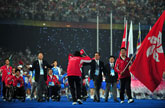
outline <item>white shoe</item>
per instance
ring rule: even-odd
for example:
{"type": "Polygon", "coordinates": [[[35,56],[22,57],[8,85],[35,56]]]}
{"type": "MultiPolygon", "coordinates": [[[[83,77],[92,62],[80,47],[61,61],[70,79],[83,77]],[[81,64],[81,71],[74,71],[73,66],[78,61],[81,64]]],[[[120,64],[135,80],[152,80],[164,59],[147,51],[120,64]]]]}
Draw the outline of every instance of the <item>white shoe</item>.
{"type": "Polygon", "coordinates": [[[83,102],[79,99],[76,101],[80,104],[83,104],[83,102]]]}
{"type": "Polygon", "coordinates": [[[94,99],[94,96],[89,97],[92,99],[94,99]]]}
{"type": "Polygon", "coordinates": [[[77,105],[77,102],[73,102],[72,105],[77,105]]]}
{"type": "Polygon", "coordinates": [[[26,98],[26,99],[30,99],[30,95],[29,94],[26,98]]]}
{"type": "Polygon", "coordinates": [[[128,103],[133,103],[135,101],[132,99],[130,99],[129,98],[128,103]]]}
{"type": "Polygon", "coordinates": [[[125,103],[123,102],[125,101],[120,101],[121,104],[125,103]]]}

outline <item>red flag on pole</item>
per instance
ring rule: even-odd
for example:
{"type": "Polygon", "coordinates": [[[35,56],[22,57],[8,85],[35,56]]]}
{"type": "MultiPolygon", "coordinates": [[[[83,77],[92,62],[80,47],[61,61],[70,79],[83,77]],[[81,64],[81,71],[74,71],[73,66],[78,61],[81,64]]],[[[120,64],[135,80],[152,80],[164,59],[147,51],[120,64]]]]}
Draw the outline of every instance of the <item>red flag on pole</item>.
{"type": "Polygon", "coordinates": [[[81,55],[85,53],[86,52],[82,49],[81,48],[80,53],[81,55]]]}
{"type": "MultiPolygon", "coordinates": [[[[125,27],[123,37],[121,45],[121,48],[126,48],[127,38],[127,22],[126,20],[125,27]]],[[[120,54],[119,52],[119,56],[120,58],[120,54]]]]}
{"type": "Polygon", "coordinates": [[[121,48],[124,48],[122,47],[126,48],[127,36],[127,23],[126,21],[124,32],[122,41],[121,48]]]}
{"type": "Polygon", "coordinates": [[[165,59],[163,51],[162,42],[162,30],[165,18],[165,10],[163,13],[152,28],[145,38],[141,45],[141,46],[139,49],[135,59],[130,69],[130,70],[135,77],[140,81],[152,92],[157,88],[161,81],[162,80],[163,70],[165,63],[165,59]]]}

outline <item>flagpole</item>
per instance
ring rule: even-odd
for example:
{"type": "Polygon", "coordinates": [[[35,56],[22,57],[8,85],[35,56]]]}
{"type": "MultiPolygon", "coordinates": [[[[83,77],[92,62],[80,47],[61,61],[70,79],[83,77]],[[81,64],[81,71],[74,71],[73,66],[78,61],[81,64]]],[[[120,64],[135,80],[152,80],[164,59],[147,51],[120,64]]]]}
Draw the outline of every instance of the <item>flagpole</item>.
{"type": "Polygon", "coordinates": [[[140,21],[139,23],[139,30],[140,34],[139,32],[140,36],[139,35],[140,38],[140,46],[141,44],[141,32],[140,25],[140,21]]]}
{"type": "Polygon", "coordinates": [[[110,18],[110,32],[111,30],[110,35],[110,55],[113,55],[112,49],[113,51],[112,47],[113,49],[112,45],[113,45],[112,41],[113,43],[112,38],[113,40],[112,33],[112,13],[111,11],[110,18]]]}
{"type": "Polygon", "coordinates": [[[99,52],[99,14],[97,14],[97,52],[99,52]]]}
{"type": "Polygon", "coordinates": [[[12,53],[9,58],[9,61],[12,57],[12,53]]]}
{"type": "Polygon", "coordinates": [[[152,27],[150,25],[149,31],[150,31],[152,27]]]}
{"type": "Polygon", "coordinates": [[[124,16],[124,28],[125,30],[125,25],[126,19],[124,16]]]}
{"type": "Polygon", "coordinates": [[[84,49],[83,50],[86,55],[87,57],[88,55],[84,49]]]}
{"type": "Polygon", "coordinates": [[[125,23],[126,23],[126,30],[125,43],[125,48],[127,48],[127,28],[128,24],[127,23],[127,19],[125,23]]]}

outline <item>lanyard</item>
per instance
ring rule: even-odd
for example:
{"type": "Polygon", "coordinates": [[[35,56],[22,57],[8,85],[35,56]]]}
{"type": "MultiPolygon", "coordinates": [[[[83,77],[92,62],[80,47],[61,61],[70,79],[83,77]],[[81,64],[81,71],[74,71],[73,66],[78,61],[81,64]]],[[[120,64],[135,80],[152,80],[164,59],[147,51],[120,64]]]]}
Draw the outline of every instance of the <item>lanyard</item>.
{"type": "Polygon", "coordinates": [[[7,69],[7,65],[6,67],[7,73],[10,72],[10,65],[7,69]]]}

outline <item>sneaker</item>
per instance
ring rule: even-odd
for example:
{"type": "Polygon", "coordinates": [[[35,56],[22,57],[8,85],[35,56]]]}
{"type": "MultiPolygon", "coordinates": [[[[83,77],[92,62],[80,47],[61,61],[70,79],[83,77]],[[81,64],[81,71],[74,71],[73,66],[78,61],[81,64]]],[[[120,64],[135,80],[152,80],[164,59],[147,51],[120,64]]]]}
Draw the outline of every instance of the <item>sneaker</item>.
{"type": "Polygon", "coordinates": [[[92,99],[94,99],[94,96],[89,97],[92,99]]]}
{"type": "Polygon", "coordinates": [[[80,104],[83,104],[83,102],[79,99],[76,101],[80,104]]]}
{"type": "Polygon", "coordinates": [[[29,95],[25,97],[27,98],[25,99],[30,99],[30,95],[29,95]]]}
{"type": "Polygon", "coordinates": [[[129,98],[128,103],[133,103],[135,101],[132,99],[130,99],[129,98]]]}
{"type": "Polygon", "coordinates": [[[119,102],[122,104],[125,102],[123,100],[119,102]]]}
{"type": "Polygon", "coordinates": [[[77,105],[77,102],[73,102],[72,105],[77,105]]]}

